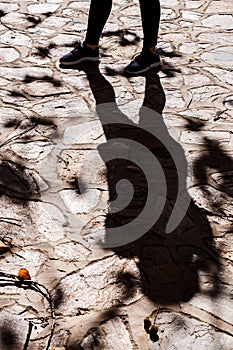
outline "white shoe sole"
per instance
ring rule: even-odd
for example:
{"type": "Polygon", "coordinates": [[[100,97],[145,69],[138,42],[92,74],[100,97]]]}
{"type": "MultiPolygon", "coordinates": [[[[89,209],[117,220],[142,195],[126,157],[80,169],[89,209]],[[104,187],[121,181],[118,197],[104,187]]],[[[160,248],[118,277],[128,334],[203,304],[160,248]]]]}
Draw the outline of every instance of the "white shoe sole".
{"type": "Polygon", "coordinates": [[[155,63],[150,65],[150,66],[143,69],[139,71],[134,71],[136,72],[128,71],[126,68],[125,71],[126,72],[129,74],[133,74],[131,75],[136,74],[138,74],[143,73],[153,68],[161,66],[161,62],[157,62],[155,63]]]}

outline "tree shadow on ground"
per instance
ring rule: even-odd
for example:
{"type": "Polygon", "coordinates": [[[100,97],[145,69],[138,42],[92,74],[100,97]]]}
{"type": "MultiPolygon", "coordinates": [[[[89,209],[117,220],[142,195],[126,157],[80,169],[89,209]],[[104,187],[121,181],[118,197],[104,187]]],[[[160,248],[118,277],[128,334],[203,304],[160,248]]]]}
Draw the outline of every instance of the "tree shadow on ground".
{"type": "Polygon", "coordinates": [[[34,81],[42,81],[51,83],[54,87],[60,87],[62,86],[62,82],[59,80],[52,77],[46,75],[39,77],[34,76],[29,74],[27,74],[24,78],[23,82],[26,84],[30,83],[34,81]]]}
{"type": "Polygon", "coordinates": [[[109,31],[103,32],[102,37],[111,37],[113,36],[118,37],[118,42],[120,46],[136,46],[140,41],[141,40],[140,37],[133,32],[129,30],[125,29],[121,29],[123,30],[109,31]]]}
{"type": "MultiPolygon", "coordinates": [[[[224,232],[227,234],[232,234],[233,229],[232,210],[233,184],[233,160],[231,156],[232,152],[227,152],[222,146],[219,140],[209,138],[204,134],[202,142],[203,146],[202,151],[198,157],[193,161],[193,175],[195,183],[194,185],[196,189],[200,191],[205,199],[205,201],[202,205],[205,212],[208,216],[214,216],[220,220],[226,221],[230,224],[224,226],[224,232]]],[[[188,120],[186,125],[186,129],[192,131],[199,131],[201,135],[205,123],[188,120]]],[[[206,241],[208,244],[208,239],[206,241]]]]}

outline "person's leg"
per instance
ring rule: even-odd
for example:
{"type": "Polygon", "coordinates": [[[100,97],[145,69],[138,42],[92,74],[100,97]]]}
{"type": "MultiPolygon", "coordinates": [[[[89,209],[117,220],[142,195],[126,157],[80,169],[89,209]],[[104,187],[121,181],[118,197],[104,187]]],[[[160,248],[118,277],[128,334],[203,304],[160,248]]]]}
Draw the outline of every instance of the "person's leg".
{"type": "Polygon", "coordinates": [[[99,50],[98,46],[100,38],[102,31],[111,11],[112,4],[112,0],[91,0],[91,3],[89,13],[87,31],[85,40],[82,45],[78,45],[69,53],[65,55],[60,58],[60,64],[64,66],[71,66],[82,62],[89,61],[99,61],[99,50]]]}
{"type": "Polygon", "coordinates": [[[159,0],[139,0],[140,5],[142,25],[144,37],[143,42],[143,48],[141,53],[139,54],[125,67],[125,71],[130,74],[136,74],[143,73],[147,71],[152,68],[159,67],[161,64],[159,55],[156,47],[157,43],[157,39],[159,26],[160,16],[160,4],[159,0]]]}
{"type": "Polygon", "coordinates": [[[143,44],[143,49],[147,49],[151,48],[156,47],[159,27],[160,15],[160,4],[159,0],[139,0],[141,13],[142,26],[143,30],[144,37],[143,44]]]}
{"type": "Polygon", "coordinates": [[[99,44],[100,37],[107,20],[110,14],[112,6],[112,0],[91,0],[91,3],[89,12],[88,25],[87,29],[86,38],[85,40],[88,45],[92,45],[94,46],[99,44]]]}

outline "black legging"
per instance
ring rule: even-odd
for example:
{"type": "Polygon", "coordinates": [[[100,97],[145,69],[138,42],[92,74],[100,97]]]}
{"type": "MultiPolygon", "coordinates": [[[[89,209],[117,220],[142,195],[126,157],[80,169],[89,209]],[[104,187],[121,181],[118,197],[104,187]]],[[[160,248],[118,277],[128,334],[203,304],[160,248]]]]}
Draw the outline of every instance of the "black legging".
{"type": "MultiPolygon", "coordinates": [[[[140,5],[142,25],[144,36],[143,44],[143,48],[146,49],[157,45],[157,39],[159,26],[160,14],[160,4],[159,0],[139,0],[140,5]]],[[[91,3],[89,12],[88,25],[86,37],[86,43],[93,45],[98,45],[100,38],[102,32],[106,22],[110,14],[112,6],[112,0],[91,0],[91,3]]]]}

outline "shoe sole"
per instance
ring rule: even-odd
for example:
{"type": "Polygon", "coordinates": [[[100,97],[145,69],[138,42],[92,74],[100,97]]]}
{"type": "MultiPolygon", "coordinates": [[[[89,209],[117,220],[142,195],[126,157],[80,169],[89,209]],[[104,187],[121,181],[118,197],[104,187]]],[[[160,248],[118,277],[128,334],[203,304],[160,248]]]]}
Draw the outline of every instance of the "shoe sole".
{"type": "Polygon", "coordinates": [[[59,63],[63,65],[69,66],[72,65],[76,65],[82,62],[88,62],[99,61],[101,59],[98,57],[86,57],[82,58],[76,61],[69,62],[61,61],[60,59],[59,63]]]}
{"type": "Polygon", "coordinates": [[[129,74],[133,74],[131,75],[136,74],[138,74],[143,73],[153,68],[161,66],[161,62],[157,62],[159,63],[155,63],[144,69],[139,71],[134,71],[136,72],[128,71],[126,68],[125,71],[126,72],[129,74]]]}

